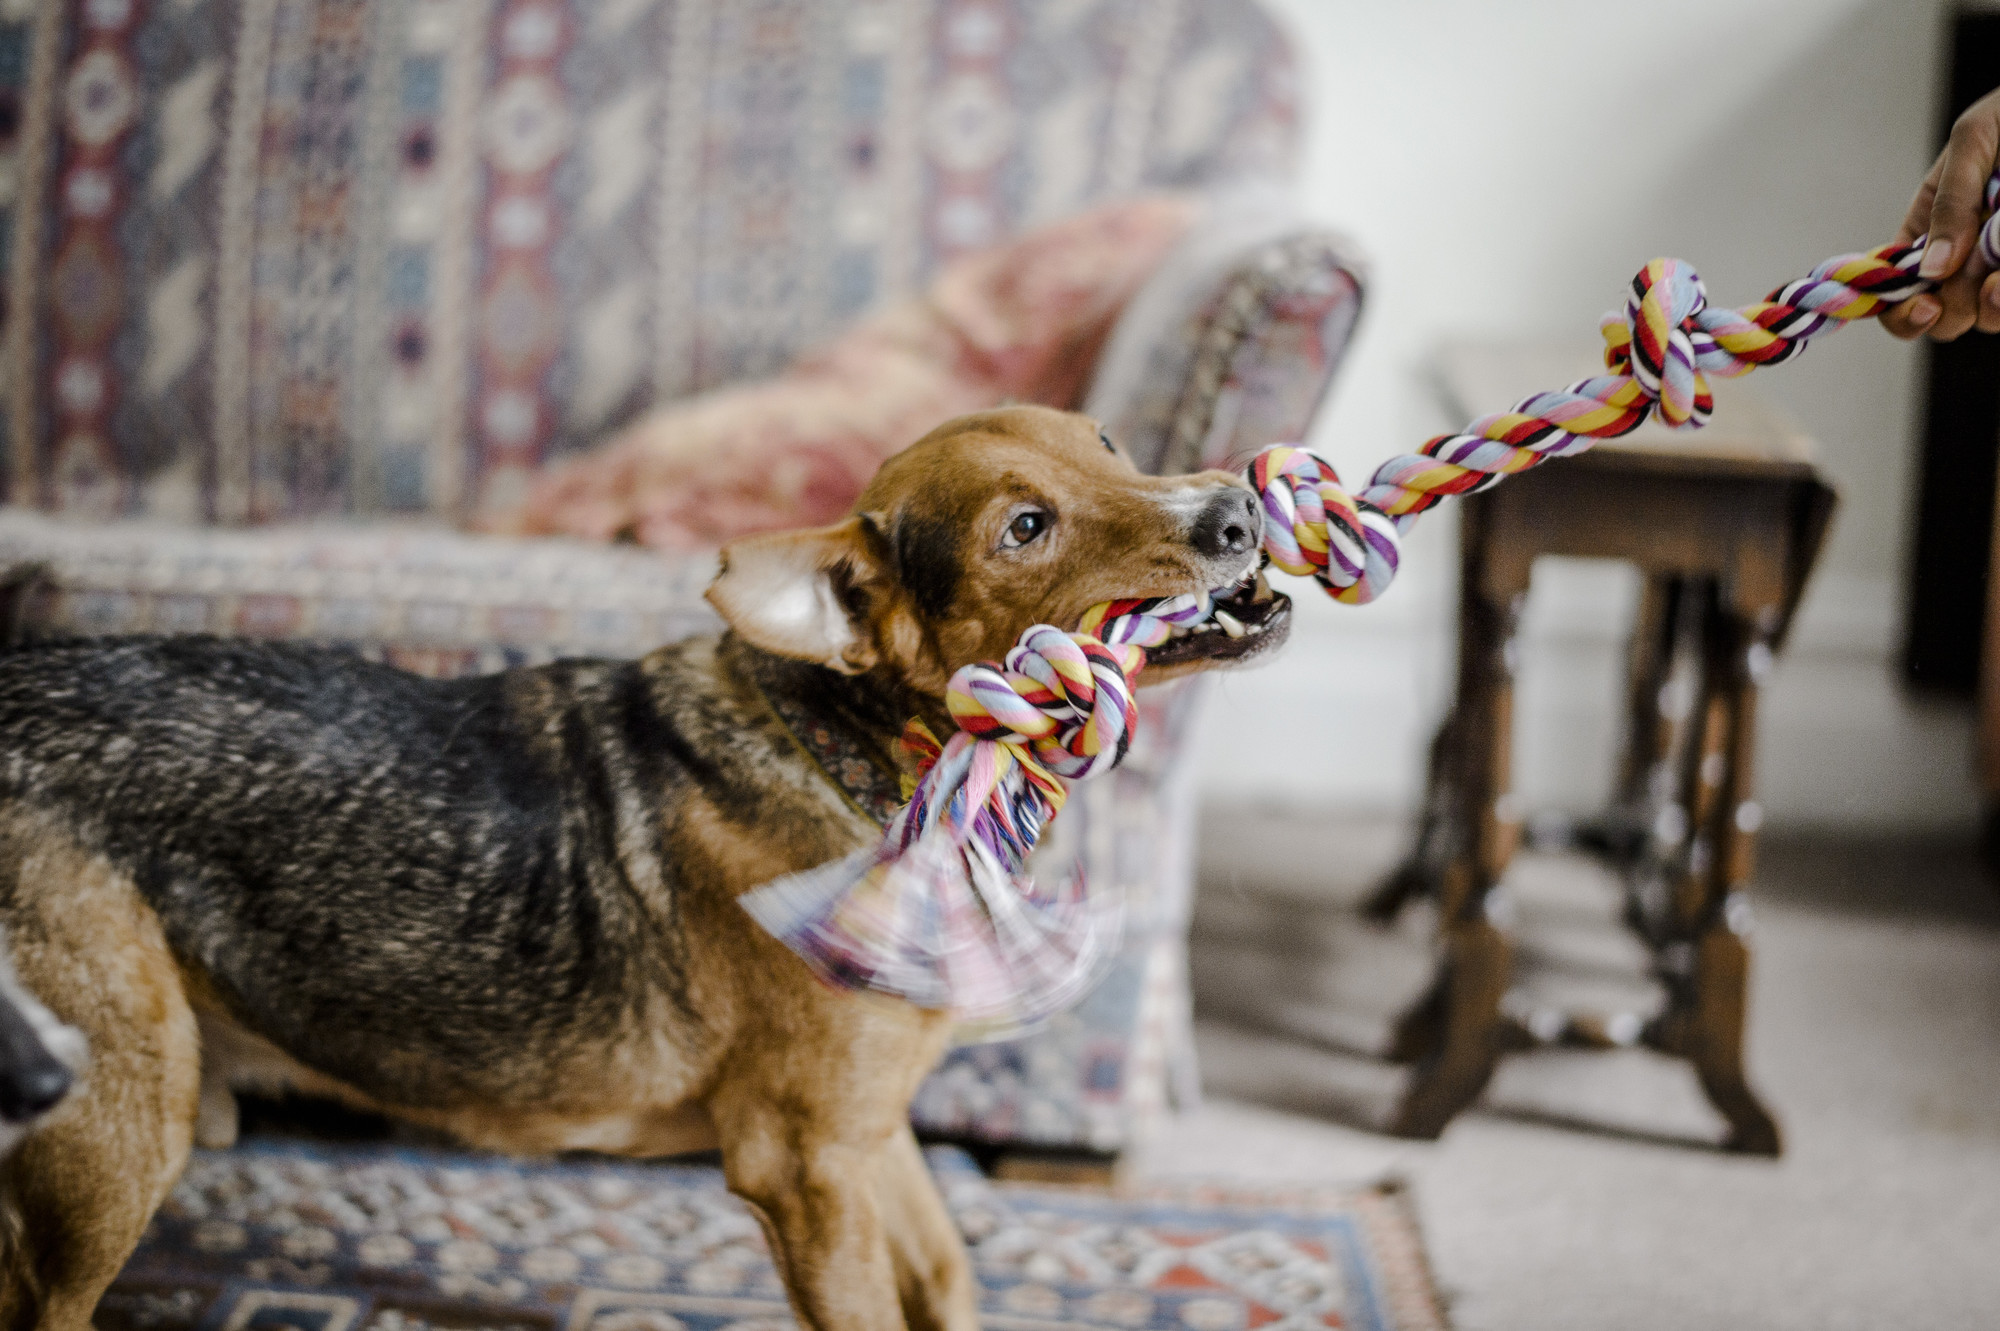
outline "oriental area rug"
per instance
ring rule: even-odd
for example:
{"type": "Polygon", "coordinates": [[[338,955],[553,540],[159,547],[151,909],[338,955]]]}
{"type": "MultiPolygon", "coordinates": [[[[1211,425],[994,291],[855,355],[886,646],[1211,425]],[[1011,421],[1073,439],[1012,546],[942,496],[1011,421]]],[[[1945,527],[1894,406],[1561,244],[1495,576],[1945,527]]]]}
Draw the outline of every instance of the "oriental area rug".
{"type": "MultiPolygon", "coordinates": [[[[99,1331],[782,1331],[795,1327],[754,1217],[725,1190],[718,1168],[602,1162],[529,1163],[395,1146],[357,1146],[261,1139],[229,1151],[199,1152],[95,1318],[99,1331]]],[[[1092,1329],[1424,1331],[1445,1326],[1406,1194],[1399,1189],[1251,1191],[1182,1184],[1123,1194],[989,1182],[962,1152],[936,1148],[929,1160],[970,1249],[981,1286],[982,1325],[995,1331],[1082,1331],[1092,1329]]]]}

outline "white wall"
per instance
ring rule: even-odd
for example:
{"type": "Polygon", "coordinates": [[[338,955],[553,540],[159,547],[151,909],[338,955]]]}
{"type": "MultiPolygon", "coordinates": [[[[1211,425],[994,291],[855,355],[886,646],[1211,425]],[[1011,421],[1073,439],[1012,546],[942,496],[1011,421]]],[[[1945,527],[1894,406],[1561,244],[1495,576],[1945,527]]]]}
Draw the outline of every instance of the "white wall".
{"type": "MultiPolygon", "coordinates": [[[[1930,159],[1944,43],[1943,7],[1934,0],[1680,0],[1676,3],[1272,0],[1300,46],[1309,114],[1303,175],[1307,213],[1350,232],[1374,260],[1368,311],[1314,442],[1356,480],[1385,456],[1449,426],[1426,381],[1432,353],[1447,340],[1518,335],[1588,339],[1642,261],[1666,253],[1694,262],[1718,303],[1750,301],[1824,257],[1888,239],[1930,159]]],[[[1869,325],[1835,334],[1799,361],[1760,373],[1756,386],[1814,432],[1845,497],[1822,568],[1765,706],[1761,788],[1774,822],[1962,829],[1974,819],[1970,719],[1963,709],[1909,701],[1894,677],[1916,451],[1919,354],[1869,325]]],[[[1294,646],[1271,668],[1222,682],[1203,725],[1207,797],[1374,809],[1408,808],[1419,786],[1422,747],[1449,685],[1454,522],[1438,515],[1417,530],[1398,586],[1373,608],[1333,607],[1304,584],[1294,646]]],[[[1587,808],[1609,779],[1618,650],[1631,584],[1613,568],[1571,565],[1539,578],[1530,611],[1519,732],[1522,790],[1539,803],[1587,808]]]]}

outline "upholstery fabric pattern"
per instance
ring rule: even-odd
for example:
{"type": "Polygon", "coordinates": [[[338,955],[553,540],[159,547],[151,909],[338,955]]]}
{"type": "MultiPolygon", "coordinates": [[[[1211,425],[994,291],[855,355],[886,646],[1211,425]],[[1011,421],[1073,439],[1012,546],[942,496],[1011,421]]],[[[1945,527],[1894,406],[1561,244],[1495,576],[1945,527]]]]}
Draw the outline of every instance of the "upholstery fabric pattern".
{"type": "Polygon", "coordinates": [[[1121,404],[1119,427],[1128,448],[1145,469],[1168,474],[1214,467],[1237,470],[1270,442],[1304,439],[1362,310],[1358,266],[1339,236],[1311,230],[1259,244],[1241,255],[1194,310],[1152,341],[1136,400],[1121,404]]]}
{"type": "MultiPolygon", "coordinates": [[[[719,1169],[606,1163],[526,1164],[452,1153],[267,1141],[224,1152],[199,1152],[96,1315],[102,1331],[420,1331],[485,1327],[529,1331],[779,1331],[794,1325],[756,1220],[724,1187],[719,1169]]],[[[987,1182],[960,1152],[933,1149],[928,1160],[974,1261],[983,1325],[1005,1331],[1086,1331],[1096,1328],[1436,1331],[1445,1325],[1406,1195],[1386,1189],[1237,1192],[1197,1185],[1156,1186],[1131,1199],[987,1182]]]]}
{"type": "Polygon", "coordinates": [[[271,527],[253,532],[139,522],[82,525],[17,508],[0,509],[0,566],[15,571],[16,621],[27,636],[201,633],[335,644],[436,677],[480,673],[577,655],[634,657],[672,640],[721,627],[701,595],[717,566],[712,552],[676,556],[578,542],[480,537],[413,525],[355,524],[271,527]]]}
{"type": "Polygon", "coordinates": [[[1011,400],[1074,408],[1105,338],[1132,295],[1152,274],[1200,209],[1187,196],[1151,196],[1110,203],[948,262],[923,296],[891,304],[773,377],[719,389],[655,409],[593,451],[554,465],[536,481],[522,513],[482,515],[481,524],[494,529],[560,533],[598,539],[626,534],[649,546],[674,549],[720,544],[752,532],[825,524],[847,513],[882,462],[944,420],[1011,400]]]}
{"type": "Polygon", "coordinates": [[[0,204],[4,254],[5,493],[12,501],[77,513],[234,522],[387,511],[458,515],[483,502],[505,507],[541,460],[592,442],[654,403],[777,370],[875,304],[913,293],[948,259],[1105,198],[1246,174],[1283,174],[1296,127],[1287,55],[1277,30],[1249,3],[1119,0],[1051,5],[1018,0],[104,0],[0,6],[0,93],[19,110],[0,157],[14,185],[0,204]]]}

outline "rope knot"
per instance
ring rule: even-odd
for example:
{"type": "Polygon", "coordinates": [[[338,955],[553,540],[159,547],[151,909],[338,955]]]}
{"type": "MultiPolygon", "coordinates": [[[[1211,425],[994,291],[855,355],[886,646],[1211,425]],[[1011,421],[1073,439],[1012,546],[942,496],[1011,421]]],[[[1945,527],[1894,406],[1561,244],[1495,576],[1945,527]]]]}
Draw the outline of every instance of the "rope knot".
{"type": "Polygon", "coordinates": [[[1670,426],[1705,425],[1714,406],[1703,370],[1705,354],[1713,349],[1713,338],[1699,319],[1707,304],[1705,288],[1696,271],[1678,259],[1656,259],[1646,265],[1631,281],[1622,316],[1615,312],[1606,316],[1599,326],[1606,342],[1605,363],[1613,373],[1629,373],[1646,397],[1654,401],[1658,416],[1670,426]]]}
{"type": "Polygon", "coordinates": [[[1305,449],[1279,445],[1264,449],[1251,464],[1248,479],[1264,507],[1264,552],[1270,564],[1289,574],[1314,577],[1337,599],[1352,603],[1371,601],[1394,575],[1401,554],[1398,527],[1384,514],[1362,505],[1342,486],[1332,465],[1305,449]]]}
{"type": "Polygon", "coordinates": [[[946,703],[958,727],[976,740],[991,740],[1025,749],[1045,770],[1066,779],[1081,779],[1121,761],[1129,743],[1135,705],[1129,675],[1143,659],[1143,651],[1135,646],[1114,647],[1087,633],[1068,633],[1047,624],[1030,627],[1000,663],[975,663],[959,669],[948,684],[946,703]]]}

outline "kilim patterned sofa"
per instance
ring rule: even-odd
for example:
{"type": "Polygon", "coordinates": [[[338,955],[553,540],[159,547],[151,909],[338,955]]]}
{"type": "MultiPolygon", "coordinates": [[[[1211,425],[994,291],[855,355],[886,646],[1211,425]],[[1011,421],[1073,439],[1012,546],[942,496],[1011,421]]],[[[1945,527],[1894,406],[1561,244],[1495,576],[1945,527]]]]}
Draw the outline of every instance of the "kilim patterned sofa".
{"type": "MultiPolygon", "coordinates": [[[[630,654],[714,624],[700,598],[713,557],[465,535],[453,526],[475,503],[663,401],[772,372],[879,302],[914,291],[944,259],[1095,202],[1156,188],[1223,190],[1285,176],[1295,128],[1293,72],[1281,35],[1245,0],[0,0],[0,241],[5,247],[0,546],[19,632],[207,632],[334,641],[432,674],[477,671],[575,653],[630,654]]],[[[1131,894],[1129,942],[1107,980],[1082,1006],[1030,1040],[958,1051],[920,1093],[916,1116],[935,1134],[1115,1151],[1188,1071],[1181,944],[1188,901],[1190,779],[1174,757],[1196,697],[1149,695],[1143,745],[1074,807],[1094,878],[1131,894]]],[[[1112,339],[1090,403],[1146,465],[1183,469],[1303,433],[1359,309],[1359,280],[1330,236],[1271,227],[1267,218],[1231,242],[1193,243],[1133,301],[1112,339]]]]}

